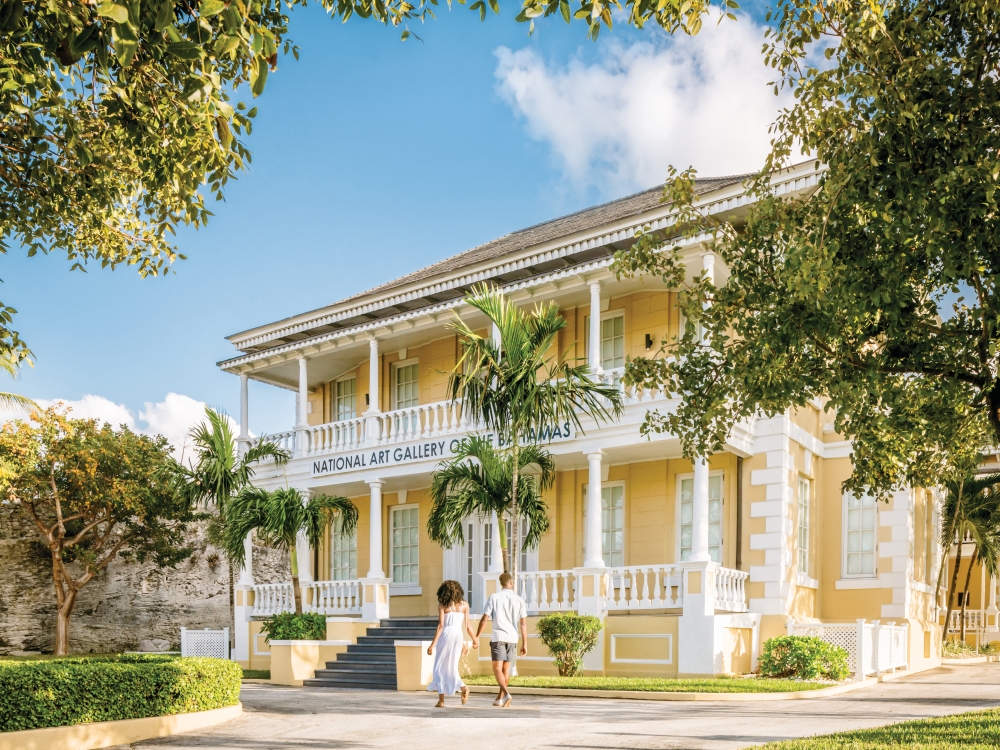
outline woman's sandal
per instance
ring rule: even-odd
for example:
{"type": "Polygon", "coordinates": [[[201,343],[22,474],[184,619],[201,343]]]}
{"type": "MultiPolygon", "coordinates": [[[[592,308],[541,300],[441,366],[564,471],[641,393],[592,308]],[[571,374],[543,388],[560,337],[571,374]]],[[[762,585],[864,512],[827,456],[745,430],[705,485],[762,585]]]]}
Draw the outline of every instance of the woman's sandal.
{"type": "Polygon", "coordinates": [[[439,708],[443,708],[444,706],[444,701],[445,700],[441,699],[435,704],[435,707],[439,708]]]}
{"type": "Polygon", "coordinates": [[[463,687],[461,691],[461,702],[464,706],[467,702],[469,694],[469,687],[463,687]]]}
{"type": "Polygon", "coordinates": [[[501,708],[510,708],[512,701],[511,694],[507,693],[501,704],[501,708]]]}

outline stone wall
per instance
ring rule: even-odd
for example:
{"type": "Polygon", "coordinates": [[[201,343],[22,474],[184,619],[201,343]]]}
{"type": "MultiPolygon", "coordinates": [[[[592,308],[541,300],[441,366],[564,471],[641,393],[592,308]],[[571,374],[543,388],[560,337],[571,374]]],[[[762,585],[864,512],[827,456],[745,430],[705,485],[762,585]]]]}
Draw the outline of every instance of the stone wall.
{"type": "MultiPolygon", "coordinates": [[[[218,629],[231,625],[228,565],[224,556],[206,541],[204,527],[195,527],[189,537],[194,554],[173,569],[115,559],[80,591],[71,622],[71,647],[73,652],[110,652],[134,649],[142,638],[163,638],[178,646],[180,627],[218,629]]],[[[0,655],[32,651],[53,651],[56,607],[48,552],[37,543],[40,538],[33,526],[11,508],[0,506],[0,655]]],[[[290,580],[288,553],[254,546],[254,578],[259,583],[290,580]]]]}

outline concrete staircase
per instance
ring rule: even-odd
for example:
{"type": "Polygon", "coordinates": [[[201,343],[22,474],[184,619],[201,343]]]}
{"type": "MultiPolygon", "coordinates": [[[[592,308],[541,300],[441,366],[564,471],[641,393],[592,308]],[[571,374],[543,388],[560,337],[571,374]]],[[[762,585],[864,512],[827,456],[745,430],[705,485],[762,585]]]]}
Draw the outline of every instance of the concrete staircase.
{"type": "Polygon", "coordinates": [[[327,662],[325,669],[316,670],[314,678],[303,682],[306,686],[319,687],[352,688],[396,690],[396,668],[394,640],[433,640],[438,620],[434,618],[391,618],[382,621],[379,627],[367,628],[367,635],[358,637],[356,644],[348,645],[346,652],[338,653],[336,661],[327,662]]]}

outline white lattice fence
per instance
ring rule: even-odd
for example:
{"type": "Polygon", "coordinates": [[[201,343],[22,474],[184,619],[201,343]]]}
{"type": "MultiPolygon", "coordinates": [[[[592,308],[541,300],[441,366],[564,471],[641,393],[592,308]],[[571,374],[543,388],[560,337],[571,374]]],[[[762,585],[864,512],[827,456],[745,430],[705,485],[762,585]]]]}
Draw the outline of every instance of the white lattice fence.
{"type": "Polygon", "coordinates": [[[875,621],[858,620],[854,623],[810,623],[800,624],[789,621],[787,625],[789,635],[813,636],[843,648],[847,651],[849,668],[857,679],[906,668],[908,663],[907,627],[890,622],[885,624],[875,621]]]}
{"type": "Polygon", "coordinates": [[[229,659],[230,632],[228,627],[221,630],[191,630],[181,627],[181,656],[186,657],[210,657],[224,659],[229,659]]]}

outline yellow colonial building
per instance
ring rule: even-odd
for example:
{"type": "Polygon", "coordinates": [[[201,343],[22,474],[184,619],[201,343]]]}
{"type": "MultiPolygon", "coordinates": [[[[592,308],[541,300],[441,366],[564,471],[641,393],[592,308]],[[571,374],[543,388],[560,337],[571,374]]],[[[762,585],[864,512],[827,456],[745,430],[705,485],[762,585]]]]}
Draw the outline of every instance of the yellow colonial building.
{"type": "MultiPolygon", "coordinates": [[[[693,462],[682,457],[679,439],[666,433],[644,438],[638,430],[650,410],[668,412],[679,403],[661,392],[624,390],[625,414],[611,424],[553,425],[547,439],[559,473],[547,497],[551,526],[538,547],[521,551],[518,586],[533,617],[568,609],[597,615],[605,621],[602,645],[586,659],[588,672],[611,675],[700,675],[751,671],[764,640],[788,632],[815,634],[847,647],[856,675],[937,664],[940,638],[933,589],[939,558],[935,493],[918,488],[896,493],[888,505],[842,492],[841,483],[852,473],[851,445],[834,431],[834,417],[818,401],[797,412],[737,424],[721,452],[693,462]]],[[[264,487],[290,486],[353,498],[361,517],[355,538],[332,537],[314,551],[299,542],[306,609],[329,615],[331,667],[316,674],[330,684],[364,684],[378,636],[412,664],[429,616],[436,616],[435,590],[446,577],[462,582],[474,613],[494,588],[500,570],[497,518],[467,518],[464,544],[446,550],[431,542],[426,533],[433,471],[463,437],[481,430],[446,399],[446,383],[460,347],[448,324],[457,316],[486,333],[489,322],[462,300],[467,291],[484,281],[495,285],[520,306],[555,300],[567,322],[558,343],[609,383],[619,384],[627,357],[648,356],[681,328],[675,292],[653,278],[617,280],[610,270],[613,252],[631,244],[638,228],[669,231],[671,212],[656,188],[504,236],[338,303],[228,337],[238,354],[219,366],[242,379],[241,441],[248,440],[248,379],[295,391],[298,403],[288,431],[274,437],[294,456],[286,467],[260,466],[255,482],[264,487]]],[[[255,621],[291,606],[290,583],[256,583],[249,565],[237,584],[236,660],[262,667],[271,655],[255,621]]],[[[739,176],[698,181],[698,202],[704,210],[738,223],[747,203],[739,176]]],[[[812,162],[774,175],[776,190],[787,195],[806,195],[818,185],[812,162]]],[[[727,270],[703,245],[691,241],[685,248],[690,276],[706,271],[723,282],[727,270]]],[[[555,672],[542,644],[533,637],[520,672],[555,672]]],[[[488,668],[487,645],[465,665],[474,671],[488,668]]]]}

